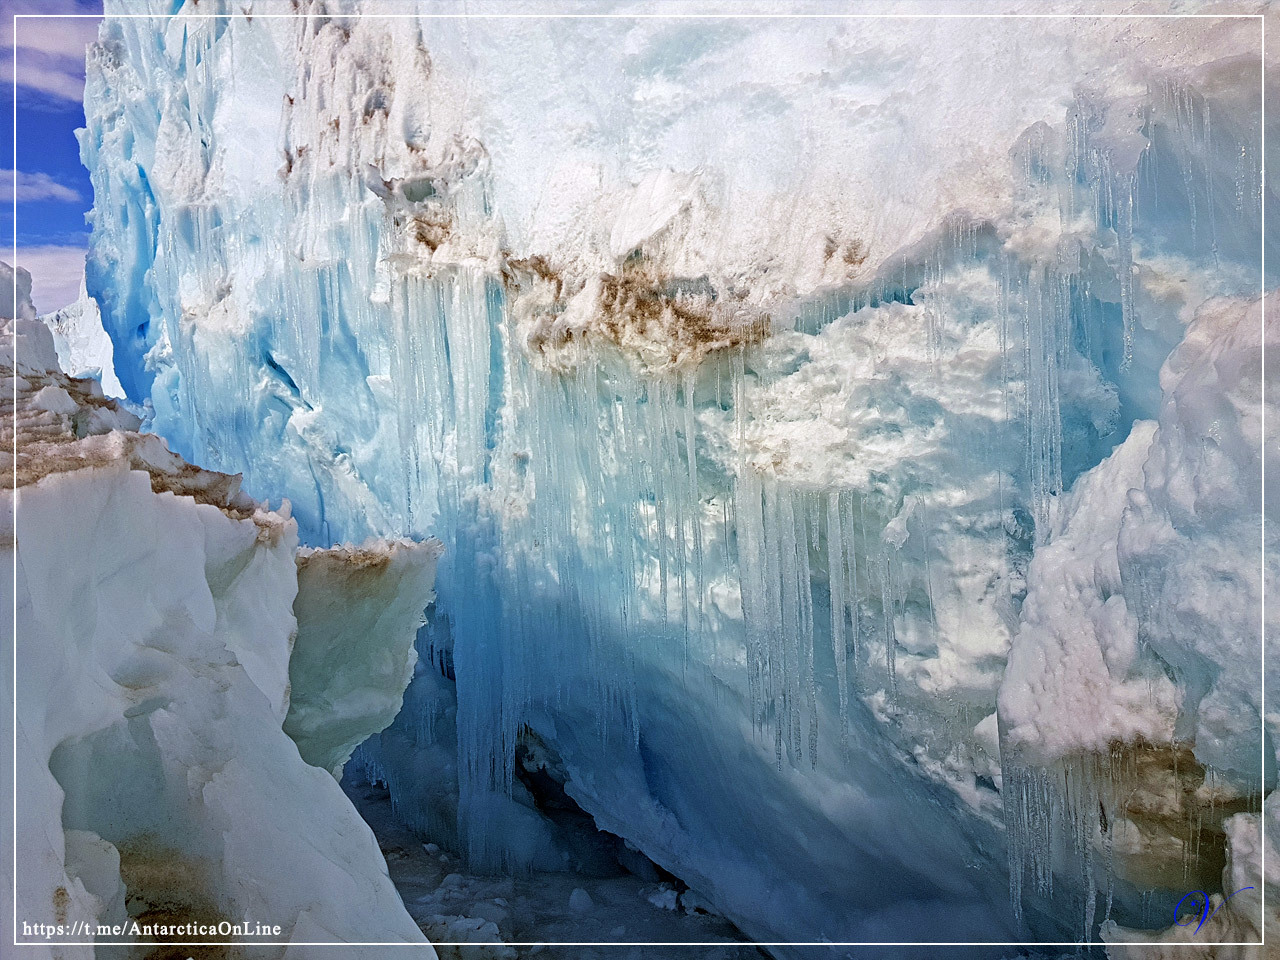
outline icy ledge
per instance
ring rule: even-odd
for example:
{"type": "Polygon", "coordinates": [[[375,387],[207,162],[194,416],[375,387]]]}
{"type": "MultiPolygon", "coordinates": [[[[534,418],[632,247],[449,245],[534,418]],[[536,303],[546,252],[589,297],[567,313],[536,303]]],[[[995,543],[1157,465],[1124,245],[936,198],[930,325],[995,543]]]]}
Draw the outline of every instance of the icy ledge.
{"type": "MultiPolygon", "coordinates": [[[[58,373],[50,331],[33,319],[5,320],[0,361],[6,450],[17,440],[16,492],[1,492],[4,547],[16,564],[16,585],[4,579],[5,604],[16,604],[17,732],[17,917],[28,924],[240,922],[280,925],[282,933],[256,957],[303,957],[325,953],[308,942],[394,941],[426,944],[389,879],[377,842],[329,773],[305,762],[281,725],[291,704],[331,703],[344,729],[304,722],[309,755],[340,764],[347,740],[381,729],[398,708],[418,619],[429,596],[439,544],[374,544],[296,556],[297,532],[287,508],[271,512],[239,491],[239,478],[198,469],[169,452],[160,438],[136,433],[137,419],[103,397],[98,383],[58,373]],[[300,654],[342,647],[335,674],[290,664],[295,633],[300,654]],[[321,631],[302,605],[322,587],[332,621],[321,631]]],[[[93,945],[39,947],[29,956],[93,957],[93,945]]],[[[6,656],[2,688],[15,689],[6,656]]]]}
{"type": "Polygon", "coordinates": [[[284,729],[295,740],[304,759],[331,772],[337,781],[355,746],[389,726],[401,708],[404,691],[412,678],[417,657],[414,641],[426,604],[435,598],[432,590],[437,560],[443,549],[438,539],[422,543],[404,539],[387,542],[372,539],[359,547],[338,546],[331,549],[300,549],[297,554],[298,594],[294,606],[299,632],[288,664],[292,694],[284,729]],[[353,643],[352,623],[362,624],[359,644],[353,643]]]}

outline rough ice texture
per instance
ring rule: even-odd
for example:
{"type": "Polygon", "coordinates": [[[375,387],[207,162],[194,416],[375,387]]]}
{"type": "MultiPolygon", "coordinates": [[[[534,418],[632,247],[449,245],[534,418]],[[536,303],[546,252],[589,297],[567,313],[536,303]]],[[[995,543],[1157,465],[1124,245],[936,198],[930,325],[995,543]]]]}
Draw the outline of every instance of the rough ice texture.
{"type": "Polygon", "coordinates": [[[426,608],[434,598],[432,586],[442,546],[438,541],[369,541],[361,546],[298,551],[298,593],[293,607],[299,625],[289,661],[291,696],[284,727],[307,762],[331,771],[336,780],[355,746],[389,726],[401,708],[403,693],[411,678],[417,658],[414,642],[426,608]]]}
{"type": "Polygon", "coordinates": [[[97,302],[88,296],[82,285],[81,295],[75,302],[54,313],[39,318],[52,330],[61,369],[76,377],[83,378],[91,377],[100,381],[104,392],[110,397],[124,397],[124,391],[115,375],[112,343],[103,328],[97,302]]]}
{"type": "Polygon", "coordinates": [[[1072,754],[1108,751],[1112,742],[1170,742],[1178,708],[1178,687],[1154,657],[1139,658],[1138,617],[1128,609],[1115,543],[1129,500],[1128,491],[1140,488],[1156,425],[1144,420],[1134,426],[1125,442],[1104,462],[1080,478],[1058,505],[1057,517],[1044,546],[1037,551],[1028,569],[1028,591],[1000,693],[999,717],[1005,728],[1002,750],[1034,752],[1041,763],[1072,754]]]}
{"type": "MultiPolygon", "coordinates": [[[[4,657],[4,690],[17,689],[17,914],[28,923],[240,922],[247,917],[283,927],[283,934],[261,956],[298,957],[314,955],[302,942],[388,940],[423,943],[424,938],[402,907],[373,836],[328,773],[304,763],[281,726],[289,700],[289,655],[295,629],[297,527],[286,512],[271,512],[239,492],[239,479],[190,466],[168,451],[159,436],[137,434],[138,419],[104,398],[97,380],[71,378],[57,370],[50,331],[36,320],[5,323],[0,383],[5,450],[18,446],[17,489],[2,492],[2,541],[16,570],[16,584],[4,577],[5,607],[16,610],[15,660],[4,657]]],[[[32,956],[92,957],[95,949],[42,941],[32,956]]],[[[375,622],[353,613],[347,637],[355,639],[375,622]]]]}
{"type": "MultiPolygon", "coordinates": [[[[1213,300],[1202,306],[1160,372],[1163,399],[1157,421],[1140,421],[1110,457],[1079,478],[1057,505],[1047,542],[1037,550],[1028,568],[1028,591],[998,699],[1004,769],[1029,765],[1054,769],[1075,816],[1057,828],[1082,831],[1076,842],[1122,852],[1118,871],[1149,883],[1180,868],[1187,877],[1204,876],[1218,846],[1234,852],[1241,823],[1257,824],[1259,813],[1228,815],[1248,807],[1275,778],[1274,727],[1266,745],[1261,698],[1262,489],[1259,454],[1262,446],[1261,358],[1264,335],[1274,345],[1280,329],[1264,322],[1262,301],[1213,300]],[[1187,862],[1187,846],[1198,851],[1198,863],[1187,862]],[[1077,818],[1101,805],[1101,825],[1093,815],[1077,818]]],[[[1035,815],[1018,793],[1004,803],[1015,841],[1025,843],[1035,815]]],[[[1247,896],[1231,912],[1257,937],[1259,902],[1250,911],[1247,896]]],[[[1230,861],[1260,889],[1259,863],[1238,857],[1230,861]]]]}
{"type": "MultiPolygon", "coordinates": [[[[1263,325],[1264,304],[1214,301],[1202,308],[1160,372],[1163,400],[1156,432],[1140,483],[1130,492],[1117,539],[1119,567],[1125,593],[1142,612],[1140,640],[1179,677],[1183,698],[1174,737],[1194,743],[1197,758],[1240,784],[1263,779],[1258,760],[1263,747],[1261,684],[1263,562],[1274,566],[1276,558],[1263,559],[1261,450],[1264,411],[1260,373],[1264,334],[1271,353],[1280,348],[1280,331],[1274,323],[1263,325]]],[[[1264,308],[1273,317],[1280,303],[1273,295],[1264,308]]]]}
{"type": "MultiPolygon", "coordinates": [[[[584,810],[694,887],[750,934],[769,937],[1021,939],[1005,887],[997,696],[1014,636],[1025,637],[1025,682],[1058,681],[1049,653],[1079,653],[1104,689],[1054,691],[1043,710],[1096,703],[1107,738],[1176,735],[1250,803],[1272,778],[1238,760],[1258,748],[1259,706],[1237,685],[1227,645],[1193,636],[1193,605],[1152,611],[1129,598],[1127,575],[1193,602],[1192,578],[1247,568],[1248,487],[1218,516],[1186,516],[1176,471],[1140,481],[1194,558],[1166,565],[1136,506],[1117,519],[1102,485],[1134,483],[1145,435],[1154,472],[1181,419],[1200,432],[1230,413],[1223,456],[1243,471],[1252,434],[1243,408],[1198,420],[1192,409],[1212,396],[1160,379],[1167,357],[1211,298],[1256,301],[1262,197],[1255,21],[1122,19],[817,21],[376,19],[377,4],[328,4],[308,18],[186,19],[155,3],[156,20],[108,19],[90,58],[82,152],[96,188],[89,275],[129,398],[153,404],[150,425],[191,461],[243,474],[254,495],[291,498],[306,543],[436,533],[446,542],[436,607],[400,717],[376,742],[399,814],[455,844],[479,867],[529,867],[546,854],[547,825],[519,785],[516,756],[541,743],[584,810]],[[1066,636],[1052,611],[1069,599],[1086,633],[1066,636]],[[1068,517],[1064,493],[1076,504],[1106,501],[1105,517],[1068,517]],[[1154,655],[1172,675],[1137,697],[1154,655]],[[1054,596],[1053,572],[1072,578],[1073,597],[1054,596]],[[1206,566],[1199,544],[1231,555],[1206,566]],[[1219,667],[1222,688],[1193,693],[1219,667]]],[[[1022,936],[1073,937],[1080,924],[1029,890],[1022,936]]],[[[1104,738],[1052,728],[1042,758],[1104,738]]],[[[1137,888],[1116,888],[1116,917],[1140,923],[1137,888]]],[[[1231,580],[1242,623],[1255,600],[1243,573],[1231,580]]],[[[1145,879],[1163,897],[1183,881],[1179,870],[1145,879]]],[[[1020,768],[1019,790],[1030,798],[1049,775],[1020,768]]]]}

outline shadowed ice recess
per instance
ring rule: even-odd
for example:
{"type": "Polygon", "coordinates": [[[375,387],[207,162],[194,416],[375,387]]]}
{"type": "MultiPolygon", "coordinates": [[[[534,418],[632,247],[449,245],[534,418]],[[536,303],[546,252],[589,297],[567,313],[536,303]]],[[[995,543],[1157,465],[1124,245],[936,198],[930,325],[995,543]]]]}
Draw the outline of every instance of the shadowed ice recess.
{"type": "MultiPolygon", "coordinates": [[[[121,385],[177,454],[208,469],[242,474],[250,496],[291,503],[303,543],[319,547],[377,537],[438,537],[446,546],[397,720],[358,748],[342,775],[386,784],[399,821],[481,873],[571,870],[562,831],[529,784],[554,782],[567,799],[756,940],[1118,941],[1169,926],[1186,890],[1223,891],[1223,872],[1255,870],[1264,797],[1275,782],[1275,711],[1264,734],[1260,696],[1260,215],[1274,188],[1262,175],[1256,20],[387,19],[375,3],[316,2],[278,19],[264,3],[152,5],[156,18],[107,18],[90,57],[81,150],[96,190],[87,292],[100,304],[121,385]]],[[[1232,901],[1230,936],[1257,937],[1256,901],[1232,901]]],[[[396,11],[454,12],[424,1],[396,11]]]]}

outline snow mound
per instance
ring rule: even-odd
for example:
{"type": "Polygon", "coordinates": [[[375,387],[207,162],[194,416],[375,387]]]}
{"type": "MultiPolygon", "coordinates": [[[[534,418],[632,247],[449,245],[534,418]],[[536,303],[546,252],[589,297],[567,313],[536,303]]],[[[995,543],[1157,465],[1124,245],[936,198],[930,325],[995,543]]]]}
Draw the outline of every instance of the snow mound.
{"type": "MultiPolygon", "coordinates": [[[[21,367],[15,370],[11,351],[0,357],[6,449],[18,445],[17,489],[0,492],[0,533],[17,579],[4,581],[5,604],[16,611],[16,678],[5,657],[3,689],[17,688],[17,910],[25,924],[90,924],[88,935],[45,938],[10,929],[41,956],[92,957],[94,947],[63,947],[57,940],[93,940],[100,924],[123,924],[123,933],[98,934],[97,941],[226,940],[263,944],[261,956],[302,957],[321,953],[302,941],[425,941],[396,894],[373,836],[327,772],[305,763],[281,726],[289,701],[289,652],[295,629],[297,527],[286,510],[271,512],[239,491],[239,478],[191,467],[169,452],[160,438],[137,434],[137,419],[103,397],[97,380],[73,379],[57,370],[49,330],[36,321],[17,320],[2,329],[7,352],[17,340],[21,367]],[[181,928],[176,934],[149,936],[135,922],[181,928]],[[218,931],[247,921],[280,931],[218,931]]],[[[389,600],[403,605],[423,598],[429,564],[403,599],[390,590],[389,600]]],[[[357,612],[346,630],[358,636],[370,624],[357,612]]]]}

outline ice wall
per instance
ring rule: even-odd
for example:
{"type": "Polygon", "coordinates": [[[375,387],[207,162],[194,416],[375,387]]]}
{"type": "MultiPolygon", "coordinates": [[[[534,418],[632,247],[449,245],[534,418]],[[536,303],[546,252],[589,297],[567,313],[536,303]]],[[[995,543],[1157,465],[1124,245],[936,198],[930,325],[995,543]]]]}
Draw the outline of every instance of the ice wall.
{"type": "MultiPolygon", "coordinates": [[[[751,934],[780,937],[1018,939],[1003,868],[1004,777],[995,704],[1014,637],[1021,634],[1033,558],[1051,547],[1065,492],[1083,476],[1127,484],[1169,388],[1158,371],[1209,298],[1257,298],[1262,200],[1255,26],[1245,20],[477,20],[359,17],[387,7],[313,3],[279,19],[218,7],[107,21],[90,58],[82,150],[96,189],[89,272],[130,398],[152,403],[151,425],[193,461],[243,473],[256,496],[289,496],[308,543],[431,533],[446,542],[435,613],[418,640],[423,662],[377,760],[406,821],[447,835],[479,867],[527,868],[541,857],[543,828],[516,781],[518,751],[536,741],[556,753],[571,795],[603,825],[691,883],[751,934]]],[[[1073,937],[1094,915],[1051,913],[1030,884],[1022,934],[1073,937]]],[[[1149,623],[1180,694],[1201,675],[1178,660],[1188,625],[1149,623]]],[[[1175,879],[1159,872],[1113,887],[1116,917],[1136,926],[1139,887],[1167,896],[1175,879]]],[[[1257,703],[1247,709],[1224,750],[1247,755],[1257,741],[1257,703]]],[[[1180,730],[1195,722],[1189,700],[1170,707],[1155,688],[1148,708],[1180,730]]]]}
{"type": "Polygon", "coordinates": [[[21,267],[15,268],[6,263],[0,262],[0,283],[7,289],[12,291],[12,297],[6,297],[0,309],[0,317],[8,319],[18,318],[28,320],[35,318],[35,310],[30,297],[31,279],[29,272],[21,267]]]}
{"type": "MultiPolygon", "coordinates": [[[[1263,322],[1262,301],[1213,300],[1200,309],[1160,373],[1164,398],[1158,420],[1139,422],[1110,458],[1081,477],[1062,503],[1047,542],[1030,561],[1027,594],[999,697],[1003,770],[1016,786],[1005,794],[1015,885],[1027,874],[1044,890],[1053,880],[1040,866],[1055,843],[1073,844],[1087,885],[1109,886],[1116,872],[1141,886],[1181,871],[1189,886],[1218,884],[1216,874],[1251,877],[1255,890],[1261,887],[1260,863],[1243,856],[1234,870],[1221,866],[1239,830],[1257,829],[1257,799],[1275,778],[1275,731],[1263,725],[1261,596],[1265,574],[1274,577],[1274,559],[1262,554],[1261,424],[1264,412],[1260,376],[1263,340],[1273,344],[1277,327],[1263,322]]],[[[1262,928],[1256,903],[1249,912],[1247,898],[1233,909],[1255,936],[1262,928]]],[[[1093,922],[1091,901],[1086,903],[1086,923],[1093,922]]]]}

